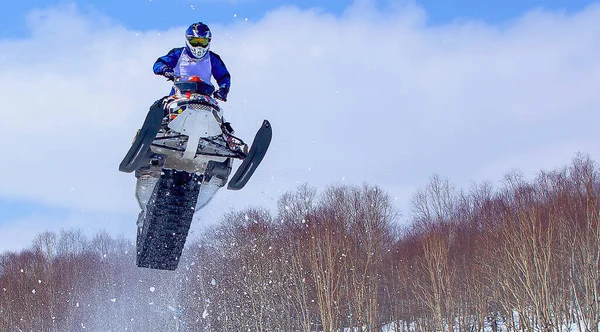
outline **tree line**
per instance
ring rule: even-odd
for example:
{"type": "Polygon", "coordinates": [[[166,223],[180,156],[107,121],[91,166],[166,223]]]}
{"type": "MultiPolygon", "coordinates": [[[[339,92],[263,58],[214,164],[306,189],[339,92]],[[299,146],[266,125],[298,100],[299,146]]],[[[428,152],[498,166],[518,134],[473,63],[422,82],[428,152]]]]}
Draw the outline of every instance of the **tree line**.
{"type": "Polygon", "coordinates": [[[128,240],[100,233],[88,240],[79,230],[40,233],[29,250],[0,255],[0,330],[57,331],[175,330],[196,331],[340,331],[351,326],[358,331],[484,331],[505,329],[517,331],[556,331],[569,328],[597,332],[600,321],[600,239],[599,216],[600,180],[595,162],[585,155],[578,155],[569,166],[557,170],[540,172],[531,180],[516,172],[507,173],[499,189],[488,183],[474,184],[468,189],[456,189],[450,181],[436,175],[412,196],[410,224],[399,225],[399,214],[388,194],[376,186],[331,186],[320,193],[306,184],[280,197],[276,214],[260,207],[227,213],[218,224],[188,242],[177,272],[135,268],[135,246],[128,240]]]}

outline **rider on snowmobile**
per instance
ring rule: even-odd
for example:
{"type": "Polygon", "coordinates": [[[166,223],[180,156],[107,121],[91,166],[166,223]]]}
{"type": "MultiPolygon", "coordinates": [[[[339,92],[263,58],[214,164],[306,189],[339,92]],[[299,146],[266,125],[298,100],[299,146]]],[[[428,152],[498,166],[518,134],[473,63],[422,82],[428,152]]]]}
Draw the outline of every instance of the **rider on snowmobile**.
{"type": "MultiPolygon", "coordinates": [[[[206,84],[207,94],[212,94],[216,99],[227,101],[230,85],[230,74],[220,56],[210,50],[210,45],[212,34],[208,26],[200,21],[189,26],[185,32],[186,40],[186,46],[172,49],[168,54],[157,59],[153,67],[154,73],[165,77],[170,80],[180,77],[186,77],[197,76],[206,84]],[[216,91],[211,81],[212,76],[216,80],[219,87],[216,91]]],[[[140,205],[143,211],[148,200],[157,177],[155,173],[152,180],[151,175],[153,171],[152,167],[146,167],[136,170],[138,196],[142,197],[140,205]]],[[[210,183],[204,183],[198,197],[196,208],[198,210],[208,202],[217,190],[226,184],[228,179],[215,176],[210,178],[210,183]]],[[[223,122],[223,129],[233,135],[233,129],[229,122],[223,122]]],[[[229,174],[231,163],[223,164],[223,173],[229,174]]],[[[176,91],[172,89],[170,95],[176,91]]],[[[162,99],[154,103],[160,103],[162,99]]]]}
{"type": "Polygon", "coordinates": [[[185,32],[186,40],[186,46],[172,49],[168,54],[157,59],[153,66],[153,70],[155,74],[164,76],[168,79],[174,79],[174,77],[189,76],[196,76],[213,88],[210,92],[214,91],[214,87],[211,83],[211,76],[215,78],[219,88],[212,94],[215,98],[226,102],[230,87],[230,74],[220,56],[210,50],[210,43],[212,38],[212,34],[208,26],[200,21],[189,26],[185,32]]]}
{"type": "Polygon", "coordinates": [[[270,123],[265,119],[254,139],[250,150],[242,140],[234,136],[230,124],[223,119],[223,111],[211,96],[226,102],[230,86],[230,74],[219,56],[209,50],[212,34],[205,24],[199,22],[191,25],[186,31],[186,46],[173,49],[166,55],[157,59],[153,68],[155,74],[164,76],[172,80],[177,90],[153,103],[129,150],[119,166],[120,171],[128,173],[134,172],[137,179],[135,195],[141,210],[137,220],[136,265],[142,267],[169,270],[176,269],[186,240],[193,216],[210,201],[219,189],[229,183],[228,189],[239,190],[243,188],[262,160],[271,142],[272,134],[270,123]],[[234,158],[243,160],[234,175],[229,179],[234,158]],[[213,76],[217,82],[218,90],[210,83],[213,76]]]}

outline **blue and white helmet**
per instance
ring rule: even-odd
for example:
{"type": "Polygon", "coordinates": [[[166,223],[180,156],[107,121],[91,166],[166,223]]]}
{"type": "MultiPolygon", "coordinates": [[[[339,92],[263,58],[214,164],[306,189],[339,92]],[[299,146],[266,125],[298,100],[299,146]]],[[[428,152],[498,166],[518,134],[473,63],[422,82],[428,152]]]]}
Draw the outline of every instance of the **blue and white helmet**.
{"type": "Polygon", "coordinates": [[[201,22],[190,25],[186,31],[186,47],[190,54],[197,58],[201,58],[209,51],[210,43],[212,38],[212,34],[208,26],[201,22]]]}

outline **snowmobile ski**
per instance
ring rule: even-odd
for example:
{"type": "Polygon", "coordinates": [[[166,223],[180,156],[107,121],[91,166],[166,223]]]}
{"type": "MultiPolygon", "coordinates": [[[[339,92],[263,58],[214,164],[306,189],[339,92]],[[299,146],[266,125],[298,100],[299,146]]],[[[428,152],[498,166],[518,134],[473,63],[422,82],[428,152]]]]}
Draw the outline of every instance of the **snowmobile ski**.
{"type": "Polygon", "coordinates": [[[150,108],[142,127],[139,131],[131,147],[119,166],[119,171],[127,173],[131,173],[138,169],[141,165],[145,165],[149,160],[152,154],[150,147],[158,132],[161,126],[162,121],[165,114],[164,110],[161,105],[162,103],[162,99],[155,102],[150,108]]]}
{"type": "Polygon", "coordinates": [[[144,211],[142,211],[138,223],[137,248],[137,266],[154,269],[167,270],[175,270],[179,262],[195,211],[195,206],[201,186],[202,175],[169,169],[163,169],[161,176],[144,211]]]}
{"type": "Polygon", "coordinates": [[[230,190],[239,190],[243,188],[259,165],[264,157],[270,144],[272,137],[272,129],[269,121],[264,120],[262,125],[256,134],[248,154],[247,155],[229,182],[227,188],[230,190]]]}

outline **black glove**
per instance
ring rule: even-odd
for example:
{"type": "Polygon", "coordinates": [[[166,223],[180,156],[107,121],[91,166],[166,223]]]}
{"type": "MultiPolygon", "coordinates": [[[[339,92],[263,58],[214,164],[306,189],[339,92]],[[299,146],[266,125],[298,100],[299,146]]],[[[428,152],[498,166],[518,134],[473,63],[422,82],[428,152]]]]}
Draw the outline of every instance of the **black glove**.
{"type": "Polygon", "coordinates": [[[169,80],[173,80],[175,75],[173,69],[167,68],[163,71],[162,75],[168,79],[169,80]]]}
{"type": "Polygon", "coordinates": [[[227,101],[227,96],[229,92],[229,89],[225,87],[222,87],[215,91],[213,95],[215,99],[221,100],[225,102],[227,101]]]}

